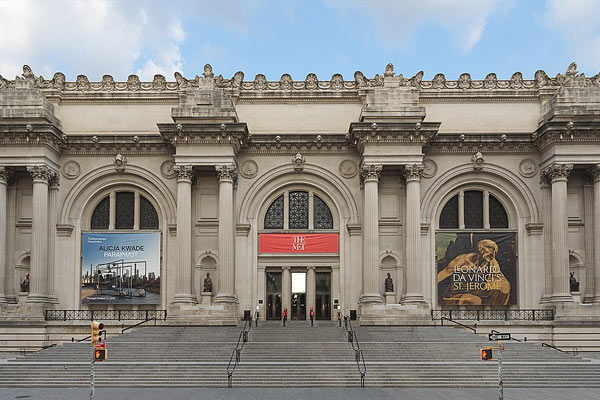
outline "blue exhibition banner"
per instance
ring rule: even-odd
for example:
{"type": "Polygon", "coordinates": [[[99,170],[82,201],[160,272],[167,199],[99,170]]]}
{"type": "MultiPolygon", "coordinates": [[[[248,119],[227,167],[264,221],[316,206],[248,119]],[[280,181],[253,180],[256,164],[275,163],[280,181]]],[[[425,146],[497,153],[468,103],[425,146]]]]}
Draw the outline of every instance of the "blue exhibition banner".
{"type": "Polygon", "coordinates": [[[82,238],[82,274],[81,301],[85,304],[160,304],[160,232],[153,233],[83,233],[82,238]]]}

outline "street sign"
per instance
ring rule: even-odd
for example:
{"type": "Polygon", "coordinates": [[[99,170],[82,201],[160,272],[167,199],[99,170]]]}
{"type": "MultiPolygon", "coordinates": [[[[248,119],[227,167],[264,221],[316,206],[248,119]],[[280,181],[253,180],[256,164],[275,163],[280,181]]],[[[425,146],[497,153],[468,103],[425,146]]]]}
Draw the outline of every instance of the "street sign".
{"type": "Polygon", "coordinates": [[[507,340],[511,340],[511,334],[509,333],[490,333],[489,335],[488,333],[488,338],[490,341],[507,340]]]}

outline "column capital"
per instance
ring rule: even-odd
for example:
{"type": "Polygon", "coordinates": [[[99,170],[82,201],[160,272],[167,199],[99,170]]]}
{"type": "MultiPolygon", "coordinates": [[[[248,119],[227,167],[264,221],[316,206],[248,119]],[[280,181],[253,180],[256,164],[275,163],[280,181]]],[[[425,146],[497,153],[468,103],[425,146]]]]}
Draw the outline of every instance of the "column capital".
{"type": "Polygon", "coordinates": [[[316,268],[315,266],[307,266],[307,271],[311,271],[310,270],[314,271],[316,268]]]}
{"type": "Polygon", "coordinates": [[[410,165],[405,165],[403,171],[403,175],[406,182],[413,181],[419,181],[421,178],[422,173],[425,167],[421,164],[408,164],[410,165]]]}
{"type": "Polygon", "coordinates": [[[191,183],[194,176],[193,166],[191,165],[176,165],[172,167],[174,168],[173,169],[176,173],[178,182],[187,182],[191,183]]]}
{"type": "Polygon", "coordinates": [[[378,182],[382,169],[382,164],[365,164],[361,166],[360,173],[361,179],[363,182],[372,181],[378,182]]]}
{"type": "Polygon", "coordinates": [[[563,180],[567,180],[569,175],[573,168],[573,164],[568,164],[554,163],[547,167],[542,170],[541,175],[542,175],[541,180],[545,180],[552,183],[558,181],[563,180]]]}
{"type": "Polygon", "coordinates": [[[32,166],[27,166],[27,170],[31,176],[34,182],[39,182],[49,184],[51,179],[57,172],[46,165],[30,165],[32,166]]]}
{"type": "Polygon", "coordinates": [[[289,271],[290,270],[290,266],[282,266],[282,272],[284,270],[288,270],[289,271]]]}
{"type": "Polygon", "coordinates": [[[13,172],[9,168],[2,166],[0,166],[0,184],[8,185],[9,182],[13,176],[13,172]]]}
{"type": "Polygon", "coordinates": [[[237,180],[237,176],[238,172],[234,165],[230,164],[225,164],[221,165],[216,165],[215,168],[219,177],[219,182],[229,181],[235,183],[237,180]]]}
{"type": "Polygon", "coordinates": [[[596,164],[589,169],[589,174],[593,180],[594,183],[599,182],[600,182],[600,164],[596,164]]]}

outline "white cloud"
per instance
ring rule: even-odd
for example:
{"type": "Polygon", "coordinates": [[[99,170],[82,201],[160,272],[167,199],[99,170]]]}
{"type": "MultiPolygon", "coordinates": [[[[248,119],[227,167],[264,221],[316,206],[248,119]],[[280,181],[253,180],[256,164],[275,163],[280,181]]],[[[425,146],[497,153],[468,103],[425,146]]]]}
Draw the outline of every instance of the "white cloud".
{"type": "Polygon", "coordinates": [[[579,69],[584,70],[600,70],[600,26],[597,21],[600,21],[600,3],[596,0],[549,0],[547,3],[548,7],[544,16],[545,22],[549,28],[558,30],[564,41],[570,57],[578,63],[579,69]]]}
{"type": "Polygon", "coordinates": [[[495,12],[501,12],[512,4],[512,1],[486,0],[422,0],[418,1],[408,0],[355,0],[339,1],[331,0],[326,3],[344,14],[352,12],[365,16],[370,20],[370,24],[386,45],[396,47],[404,47],[408,41],[419,39],[413,37],[416,30],[428,22],[440,25],[451,35],[458,48],[466,52],[470,51],[479,41],[483,33],[488,18],[495,12]],[[500,4],[504,6],[500,9],[500,4]]]}

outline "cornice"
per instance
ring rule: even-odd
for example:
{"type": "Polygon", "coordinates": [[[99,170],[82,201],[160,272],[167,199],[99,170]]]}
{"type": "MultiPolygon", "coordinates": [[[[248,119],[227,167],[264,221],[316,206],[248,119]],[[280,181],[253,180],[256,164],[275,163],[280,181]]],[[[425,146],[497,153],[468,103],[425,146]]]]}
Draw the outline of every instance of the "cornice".
{"type": "Polygon", "coordinates": [[[536,131],[531,134],[532,139],[541,151],[551,145],[559,143],[600,143],[600,120],[594,121],[578,120],[576,115],[572,121],[560,120],[547,121],[540,125],[536,131]]]}
{"type": "Polygon", "coordinates": [[[65,136],[59,128],[49,123],[42,122],[29,124],[19,123],[0,123],[0,145],[5,146],[34,146],[45,145],[50,147],[56,151],[60,151],[60,149],[65,147],[65,136]]]}
{"type": "Polygon", "coordinates": [[[209,145],[216,145],[231,144],[234,148],[236,152],[247,143],[249,137],[247,123],[222,123],[216,122],[210,123],[206,122],[204,123],[161,123],[157,124],[161,135],[165,141],[173,146],[198,145],[196,144],[209,145]]]}
{"type": "Polygon", "coordinates": [[[487,153],[534,153],[538,151],[538,147],[532,138],[532,134],[525,132],[509,132],[505,133],[450,133],[436,134],[427,144],[423,150],[425,154],[437,154],[474,153],[480,151],[487,153]]]}
{"type": "Polygon", "coordinates": [[[96,155],[105,154],[124,153],[147,154],[172,154],[173,150],[170,144],[166,142],[162,137],[157,135],[143,134],[136,135],[130,134],[85,135],[79,134],[71,134],[64,137],[63,153],[74,155],[85,155],[92,154],[96,155]]]}
{"type": "Polygon", "coordinates": [[[359,152],[363,151],[365,146],[370,145],[378,145],[401,144],[424,145],[435,136],[441,123],[433,122],[412,123],[406,122],[379,122],[375,123],[367,122],[352,122],[346,136],[349,142],[356,146],[359,152]]]}

